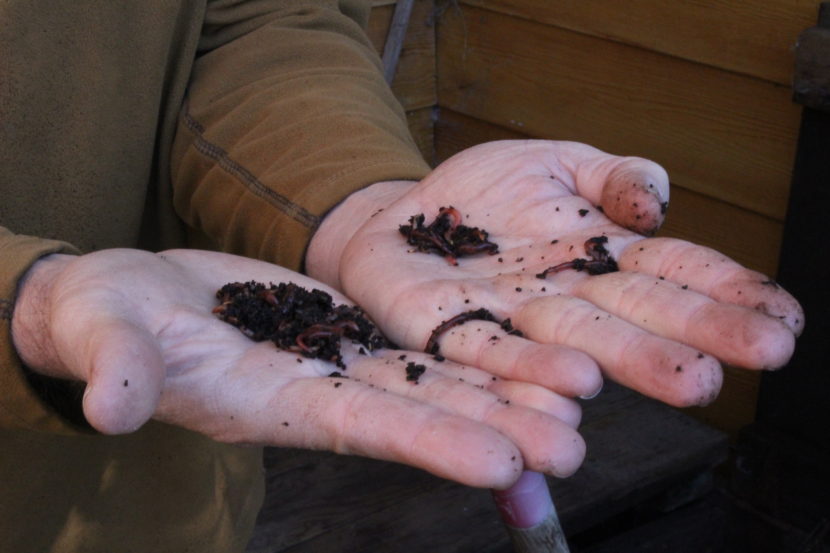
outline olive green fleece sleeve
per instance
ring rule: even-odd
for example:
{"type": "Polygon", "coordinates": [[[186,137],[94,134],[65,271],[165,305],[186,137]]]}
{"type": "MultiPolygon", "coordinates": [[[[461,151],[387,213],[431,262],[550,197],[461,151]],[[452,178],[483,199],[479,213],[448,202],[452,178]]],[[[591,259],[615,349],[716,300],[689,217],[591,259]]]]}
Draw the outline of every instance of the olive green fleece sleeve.
{"type": "Polygon", "coordinates": [[[296,270],[301,266],[307,242],[325,214],[350,193],[375,182],[390,180],[419,180],[429,171],[408,131],[404,112],[382,79],[379,58],[362,30],[368,15],[368,4],[346,1],[305,0],[242,2],[223,0],[209,3],[200,47],[174,144],[171,167],[176,212],[189,224],[205,232],[222,250],[271,261],[296,270]]]}
{"type": "Polygon", "coordinates": [[[58,415],[54,409],[45,403],[30,382],[13,345],[11,333],[11,324],[18,283],[31,265],[41,257],[54,253],[79,253],[71,246],[62,242],[14,234],[0,226],[0,428],[29,428],[35,430],[51,432],[73,433],[78,431],[67,419],[58,415]]]}

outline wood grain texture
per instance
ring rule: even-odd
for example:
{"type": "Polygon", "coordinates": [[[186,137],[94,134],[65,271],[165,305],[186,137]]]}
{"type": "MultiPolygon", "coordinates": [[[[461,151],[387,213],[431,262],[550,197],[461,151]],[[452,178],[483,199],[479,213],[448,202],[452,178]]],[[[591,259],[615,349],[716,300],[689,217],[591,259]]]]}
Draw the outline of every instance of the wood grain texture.
{"type": "Polygon", "coordinates": [[[434,166],[435,155],[434,138],[434,108],[430,107],[427,107],[412,111],[407,112],[408,127],[422,155],[427,162],[434,166]]]}
{"type": "MultiPolygon", "coordinates": [[[[415,0],[400,56],[397,72],[392,84],[392,89],[398,99],[407,111],[434,106],[437,102],[435,78],[436,72],[436,61],[434,15],[434,0],[415,0]]],[[[394,2],[377,5],[371,11],[367,33],[379,54],[382,52],[389,29],[394,8],[394,2]]]]}
{"type": "Polygon", "coordinates": [[[793,64],[792,48],[800,31],[814,24],[818,5],[817,0],[766,0],[762,2],[747,0],[676,0],[669,2],[661,0],[557,0],[464,0],[464,3],[587,34],[620,42],[787,85],[791,80],[793,64]]]}
{"type": "Polygon", "coordinates": [[[629,46],[493,12],[463,6],[460,10],[448,8],[440,19],[438,31],[438,80],[439,106],[532,136],[586,142],[613,153],[649,157],[665,166],[677,185],[781,221],[784,217],[799,118],[799,108],[790,102],[790,92],[786,87],[629,46]]]}
{"type": "MultiPolygon", "coordinates": [[[[509,539],[489,491],[454,484],[409,467],[356,457],[272,448],[266,452],[267,496],[247,553],[333,553],[356,552],[390,553],[455,552],[509,552],[509,539]]],[[[619,387],[609,384],[600,396],[585,403],[583,431],[589,451],[585,464],[575,476],[565,480],[548,480],[565,531],[570,534],[582,531],[646,501],[652,501],[668,491],[708,471],[726,458],[726,436],[674,410],[619,387]]]]}

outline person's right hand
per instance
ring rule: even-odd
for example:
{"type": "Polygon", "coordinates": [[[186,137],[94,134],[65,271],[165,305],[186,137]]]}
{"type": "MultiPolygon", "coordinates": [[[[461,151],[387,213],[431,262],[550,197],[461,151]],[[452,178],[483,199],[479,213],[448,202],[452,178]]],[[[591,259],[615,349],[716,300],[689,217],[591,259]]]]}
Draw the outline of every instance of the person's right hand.
{"type": "Polygon", "coordinates": [[[539,386],[501,379],[475,368],[435,360],[426,354],[396,350],[379,350],[363,356],[352,342],[343,340],[344,371],[329,362],[279,350],[270,342],[255,342],[212,314],[216,290],[228,282],[257,280],[266,284],[291,281],[308,289],[321,288],[333,296],[335,303],[348,303],[344,297],[311,279],[270,264],[220,253],[182,250],[154,254],[133,250],[107,250],[83,256],[52,255],[37,262],[23,280],[12,323],[15,348],[28,367],[41,374],[86,382],[83,409],[88,421],[102,433],[133,432],[151,418],[197,431],[219,441],[331,450],[406,463],[472,486],[506,488],[518,478],[523,467],[562,477],[576,471],[584,456],[585,444],[574,429],[580,420],[579,405],[539,386]],[[422,364],[428,368],[416,383],[406,379],[407,362],[422,364]],[[329,377],[336,370],[349,378],[329,377]]]}

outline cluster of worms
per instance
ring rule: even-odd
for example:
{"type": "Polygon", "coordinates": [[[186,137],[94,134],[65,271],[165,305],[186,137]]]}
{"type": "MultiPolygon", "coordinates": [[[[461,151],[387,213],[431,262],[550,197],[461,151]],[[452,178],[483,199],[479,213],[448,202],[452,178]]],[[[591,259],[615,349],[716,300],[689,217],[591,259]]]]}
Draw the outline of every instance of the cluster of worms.
{"type": "Polygon", "coordinates": [[[358,307],[341,304],[335,306],[329,293],[316,289],[310,291],[293,283],[282,283],[268,286],[254,281],[225,284],[216,294],[220,304],[212,310],[220,319],[239,328],[245,335],[256,341],[273,341],[280,349],[297,353],[310,358],[317,358],[333,362],[341,368],[345,368],[340,351],[340,338],[346,338],[358,343],[370,351],[392,346],[358,307]]]}
{"type": "MultiPolygon", "coordinates": [[[[417,251],[442,255],[451,265],[457,265],[457,258],[485,253],[491,255],[498,253],[498,246],[489,240],[489,233],[482,229],[461,224],[462,214],[452,206],[440,208],[438,214],[432,223],[425,225],[425,216],[421,214],[410,217],[408,225],[401,225],[398,230],[406,237],[408,245],[415,246],[417,251]]],[[[591,275],[605,274],[619,270],[617,262],[610,254],[606,247],[608,240],[607,236],[596,236],[588,239],[583,245],[588,259],[576,258],[547,268],[535,276],[540,279],[545,279],[548,275],[567,270],[584,271],[591,275]]],[[[426,352],[440,357],[438,342],[440,336],[451,328],[472,320],[480,320],[497,322],[494,316],[484,308],[461,313],[443,322],[432,331],[425,348],[426,352]]],[[[521,335],[520,331],[514,329],[508,319],[502,323],[502,328],[509,333],[521,335]]],[[[579,214],[584,217],[588,211],[580,210],[579,214]]]]}
{"type": "Polygon", "coordinates": [[[399,232],[405,236],[408,244],[415,247],[417,251],[442,255],[451,265],[457,265],[457,258],[484,253],[491,255],[498,253],[498,245],[490,241],[488,233],[481,229],[474,227],[469,227],[461,223],[462,215],[458,210],[451,206],[440,208],[438,214],[432,223],[425,225],[425,214],[420,214],[410,217],[408,225],[399,225],[399,232]]]}

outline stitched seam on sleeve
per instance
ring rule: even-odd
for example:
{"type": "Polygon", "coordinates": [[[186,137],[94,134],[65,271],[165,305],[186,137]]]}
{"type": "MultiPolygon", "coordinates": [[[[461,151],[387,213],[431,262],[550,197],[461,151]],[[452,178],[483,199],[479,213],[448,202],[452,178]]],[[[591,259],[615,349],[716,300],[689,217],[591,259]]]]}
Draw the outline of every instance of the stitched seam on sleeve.
{"type": "Polygon", "coordinates": [[[309,228],[316,228],[320,223],[320,218],[311,213],[301,206],[296,204],[286,197],[267,187],[243,166],[229,157],[226,151],[204,138],[204,127],[189,114],[185,112],[184,119],[186,127],[195,134],[194,147],[198,152],[217,163],[224,171],[233,176],[254,193],[268,201],[278,209],[296,221],[309,228]]]}

